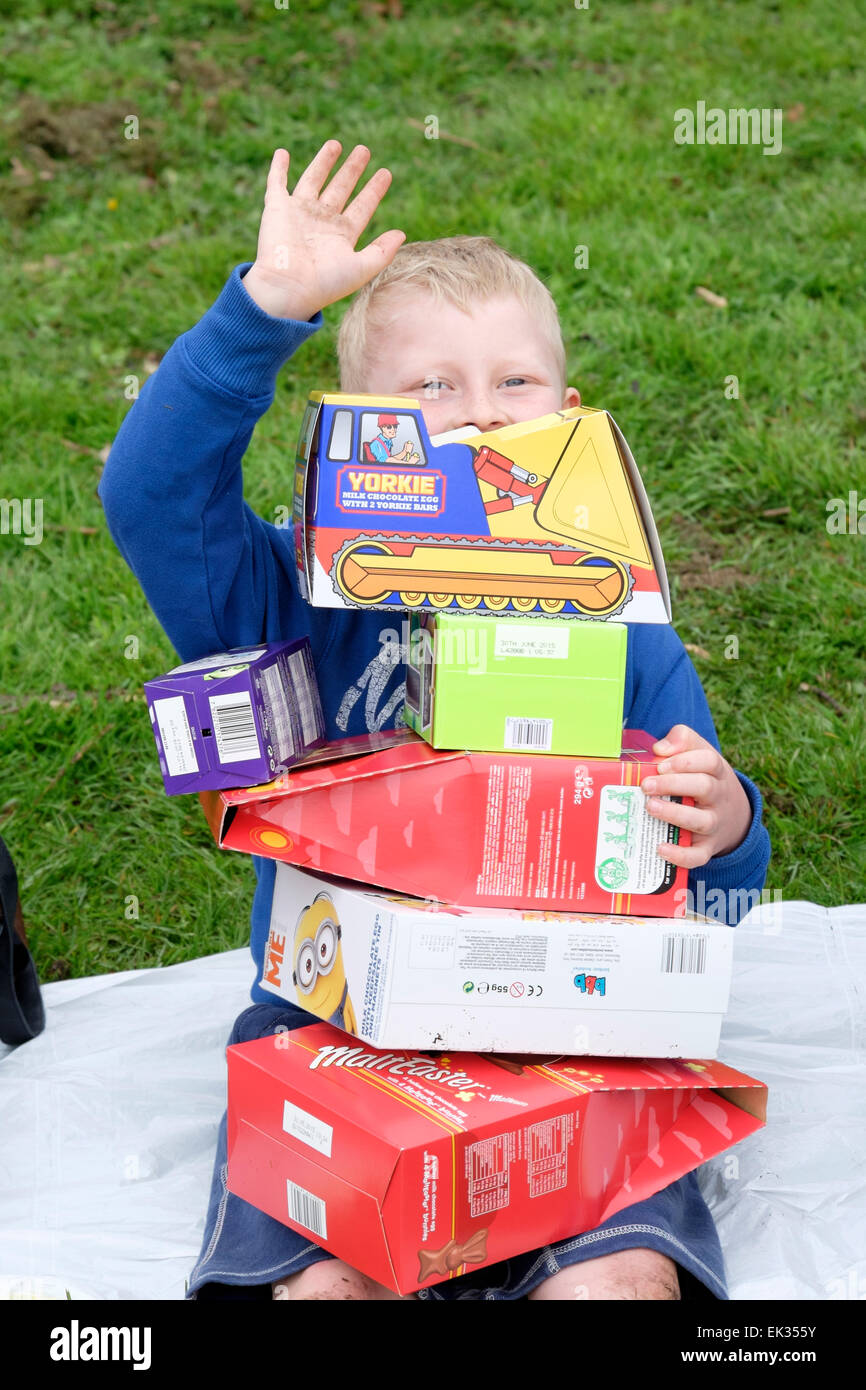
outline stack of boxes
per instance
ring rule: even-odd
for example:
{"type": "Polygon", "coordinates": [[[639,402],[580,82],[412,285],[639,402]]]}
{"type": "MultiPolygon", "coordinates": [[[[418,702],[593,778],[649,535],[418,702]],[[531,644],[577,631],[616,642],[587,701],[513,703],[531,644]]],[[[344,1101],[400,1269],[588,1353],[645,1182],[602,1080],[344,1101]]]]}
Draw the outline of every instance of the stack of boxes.
{"type": "Polygon", "coordinates": [[[713,1061],[669,1060],[714,1055],[730,982],[730,929],[686,916],[685,874],[657,855],[659,842],[680,832],[647,814],[639,782],[656,767],[648,734],[622,729],[628,623],[671,620],[663,561],[648,502],[628,447],[608,413],[578,407],[485,435],[431,442],[418,406],[406,399],[316,394],[307,405],[296,464],[295,544],[301,590],[312,605],[395,610],[406,671],[406,722],[416,734],[377,735],[324,749],[260,787],[212,790],[201,798],[219,845],[280,860],[261,986],[323,1019],[316,1026],[229,1050],[229,1187],[400,1293],[589,1228],[673,1180],[762,1123],[763,1086],[713,1061]]]}

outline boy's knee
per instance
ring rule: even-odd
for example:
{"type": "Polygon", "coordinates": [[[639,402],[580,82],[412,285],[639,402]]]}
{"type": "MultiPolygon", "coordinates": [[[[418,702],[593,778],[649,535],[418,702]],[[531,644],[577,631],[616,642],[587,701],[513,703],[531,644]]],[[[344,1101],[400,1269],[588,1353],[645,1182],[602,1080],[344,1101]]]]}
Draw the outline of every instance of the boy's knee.
{"type": "Polygon", "coordinates": [[[313,1264],[296,1274],[273,1283],[273,1299],[283,1301],[305,1301],[314,1300],[337,1301],[400,1301],[400,1296],[380,1285],[338,1259],[327,1259],[313,1264]]]}
{"type": "Polygon", "coordinates": [[[676,1264],[672,1259],[650,1248],[636,1248],[611,1253],[562,1269],[541,1284],[529,1295],[529,1299],[569,1301],[585,1300],[635,1300],[676,1301],[681,1297],[676,1264]]]}

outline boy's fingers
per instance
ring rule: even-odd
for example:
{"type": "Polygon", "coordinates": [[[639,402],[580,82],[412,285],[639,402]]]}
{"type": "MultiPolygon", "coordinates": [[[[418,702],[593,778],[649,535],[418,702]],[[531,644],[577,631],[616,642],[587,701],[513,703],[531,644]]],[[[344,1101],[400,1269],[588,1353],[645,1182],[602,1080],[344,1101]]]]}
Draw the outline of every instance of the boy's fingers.
{"type": "Polygon", "coordinates": [[[320,149],[299,178],[293,193],[304,198],[316,199],[340,155],[342,147],[338,140],[328,140],[320,149]]]}
{"type": "Polygon", "coordinates": [[[685,751],[662,759],[657,766],[659,774],[670,773],[704,773],[716,777],[720,776],[724,767],[724,760],[719,752],[710,746],[685,751]]]}
{"type": "Polygon", "coordinates": [[[383,168],[376,171],[348,206],[344,214],[351,227],[356,239],[366,227],[391,184],[392,176],[388,169],[383,168]]]}
{"type": "Polygon", "coordinates": [[[361,251],[357,253],[357,264],[364,277],[361,283],[365,283],[391,262],[397,251],[406,239],[406,233],[394,229],[383,233],[361,251]]]}
{"type": "Polygon", "coordinates": [[[271,205],[275,199],[286,194],[287,188],[287,176],[290,160],[289,152],[284,149],[279,149],[274,152],[267,178],[265,194],[265,207],[271,205]]]}
{"type": "Polygon", "coordinates": [[[675,865],[690,869],[698,867],[708,862],[712,855],[710,846],[706,842],[688,847],[668,844],[658,847],[658,856],[675,865]]]}
{"type": "Polygon", "coordinates": [[[681,724],[676,724],[663,739],[657,741],[653,746],[654,751],[663,756],[703,747],[711,747],[704,738],[688,726],[681,724]]]}
{"type": "Polygon", "coordinates": [[[371,151],[366,146],[356,146],[336,173],[322,193],[319,200],[320,204],[333,211],[342,212],[371,157],[371,151]]]}
{"type": "Polygon", "coordinates": [[[656,818],[703,836],[715,834],[718,823],[716,813],[696,806],[685,806],[680,803],[665,801],[658,798],[650,798],[646,808],[649,814],[656,818]]]}
{"type": "Polygon", "coordinates": [[[707,802],[718,787],[717,780],[704,773],[669,773],[644,779],[641,786],[645,793],[651,796],[687,796],[699,802],[707,802]]]}

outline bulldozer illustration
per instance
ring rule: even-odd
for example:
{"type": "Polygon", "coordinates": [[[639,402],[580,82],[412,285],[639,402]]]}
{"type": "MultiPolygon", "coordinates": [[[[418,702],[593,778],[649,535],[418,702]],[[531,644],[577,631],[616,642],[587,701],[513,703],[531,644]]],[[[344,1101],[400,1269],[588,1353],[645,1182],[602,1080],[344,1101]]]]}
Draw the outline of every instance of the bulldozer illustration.
{"type": "MultiPolygon", "coordinates": [[[[388,416],[373,409],[383,398],[319,395],[310,400],[319,413],[303,427],[298,466],[314,477],[317,509],[311,542],[310,507],[302,479],[296,492],[296,532],[309,579],[314,559],[325,569],[340,606],[517,613],[610,619],[623,614],[639,576],[663,606],[667,603],[663,565],[646,496],[626,444],[607,412],[579,406],[485,434],[476,433],[441,442],[428,436],[420,407],[403,399],[388,398],[388,416]],[[385,417],[395,443],[384,444],[379,430],[374,463],[370,442],[385,417]],[[388,448],[414,464],[381,462],[388,448]],[[337,543],[325,554],[316,532],[337,543]]],[[[651,621],[669,621],[662,610],[651,621]]]]}

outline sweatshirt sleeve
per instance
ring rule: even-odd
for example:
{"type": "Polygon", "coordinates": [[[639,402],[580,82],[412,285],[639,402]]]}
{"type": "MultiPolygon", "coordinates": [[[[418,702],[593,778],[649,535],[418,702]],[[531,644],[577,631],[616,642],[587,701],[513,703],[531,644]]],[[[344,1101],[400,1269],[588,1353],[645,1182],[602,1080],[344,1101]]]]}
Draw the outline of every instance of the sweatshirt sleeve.
{"type": "MultiPolygon", "coordinates": [[[[699,677],[675,629],[664,625],[630,625],[628,629],[628,653],[626,679],[625,726],[645,730],[657,740],[665,736],[673,725],[683,722],[722,752],[699,677]]],[[[699,913],[735,925],[760,899],[770,855],[770,839],[762,820],[762,799],[759,789],[747,776],[735,770],[752,808],[752,820],[744,841],[727,855],[715,857],[689,873],[690,906],[699,913]]]]}
{"type": "MultiPolygon", "coordinates": [[[[236,267],[215,303],[195,326],[176,340],[127,413],[112,447],[99,488],[108,528],[124,559],[136,575],[154,613],[183,661],[229,647],[276,639],[288,632],[308,633],[309,618],[295,582],[292,531],[274,526],[257,517],[244,501],[241,462],[256,423],[272,403],[278,369],[323,322],[319,312],[308,323],[272,317],[259,308],[240,283],[251,262],[236,267]]],[[[287,495],[291,461],[287,448],[287,495]]]]}

